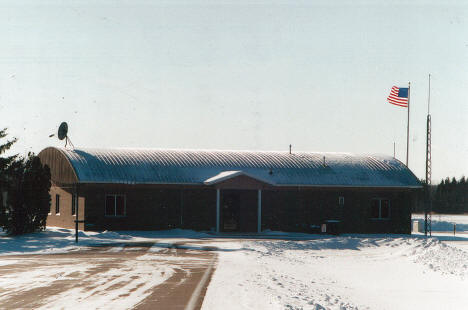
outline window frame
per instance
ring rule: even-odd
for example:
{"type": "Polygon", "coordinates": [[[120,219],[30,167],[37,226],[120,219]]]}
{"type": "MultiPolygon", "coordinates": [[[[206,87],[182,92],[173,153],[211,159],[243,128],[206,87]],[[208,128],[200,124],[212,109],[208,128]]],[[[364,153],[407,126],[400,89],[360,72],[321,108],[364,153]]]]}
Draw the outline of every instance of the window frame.
{"type": "Polygon", "coordinates": [[[60,194],[56,194],[55,197],[55,215],[60,215],[60,194]]]}
{"type": "Polygon", "coordinates": [[[388,198],[381,197],[371,198],[371,215],[370,219],[375,220],[390,220],[391,218],[391,200],[388,198]],[[378,201],[378,210],[379,216],[377,217],[373,217],[372,214],[372,202],[374,201],[378,201]],[[382,201],[388,201],[388,216],[386,217],[382,217],[382,201]]]}
{"type": "Polygon", "coordinates": [[[126,195],[124,194],[106,194],[105,197],[104,209],[104,213],[105,217],[115,218],[122,217],[126,217],[126,195]],[[124,205],[124,210],[123,215],[118,215],[116,214],[117,208],[117,197],[123,197],[124,205]],[[113,215],[107,214],[107,198],[109,197],[113,197],[114,203],[114,213],[113,215]]]}

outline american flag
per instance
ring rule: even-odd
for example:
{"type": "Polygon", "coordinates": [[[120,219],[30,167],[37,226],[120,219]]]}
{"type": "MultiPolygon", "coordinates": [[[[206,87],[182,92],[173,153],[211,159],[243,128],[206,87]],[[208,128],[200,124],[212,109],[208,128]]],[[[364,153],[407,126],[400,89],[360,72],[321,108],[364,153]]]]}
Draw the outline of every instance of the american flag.
{"type": "Polygon", "coordinates": [[[389,103],[399,106],[406,107],[408,107],[408,88],[400,88],[396,86],[393,86],[391,90],[390,94],[387,99],[389,103]]]}

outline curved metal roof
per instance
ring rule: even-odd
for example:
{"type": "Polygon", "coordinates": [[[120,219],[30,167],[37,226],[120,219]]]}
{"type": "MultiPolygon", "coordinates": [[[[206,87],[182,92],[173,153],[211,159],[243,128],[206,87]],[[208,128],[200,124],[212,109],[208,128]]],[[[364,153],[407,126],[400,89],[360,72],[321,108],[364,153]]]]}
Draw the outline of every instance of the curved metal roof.
{"type": "Polygon", "coordinates": [[[188,150],[136,149],[74,149],[54,148],[65,155],[74,169],[80,183],[114,183],[137,184],[202,184],[207,180],[225,171],[241,171],[250,176],[277,186],[315,186],[390,187],[421,187],[419,181],[409,169],[399,161],[389,156],[359,155],[342,153],[295,152],[291,154],[287,152],[253,151],[188,150]]]}

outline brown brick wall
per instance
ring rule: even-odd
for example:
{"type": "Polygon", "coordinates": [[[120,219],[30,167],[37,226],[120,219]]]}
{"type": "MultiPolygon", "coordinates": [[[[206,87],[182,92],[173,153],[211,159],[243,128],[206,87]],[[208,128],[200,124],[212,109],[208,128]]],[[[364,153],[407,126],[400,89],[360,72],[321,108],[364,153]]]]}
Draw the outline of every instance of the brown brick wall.
{"type": "MultiPolygon", "coordinates": [[[[301,188],[278,188],[274,190],[262,189],[262,229],[290,231],[311,231],[311,227],[319,225],[327,220],[341,220],[340,227],[341,232],[370,233],[408,233],[410,229],[410,214],[413,192],[406,190],[301,188]],[[370,219],[371,200],[376,197],[389,198],[391,203],[391,219],[380,220],[370,219]],[[344,206],[339,205],[339,196],[344,196],[344,206]]],[[[85,214],[85,230],[153,230],[179,228],[202,230],[210,230],[216,226],[216,188],[206,186],[144,185],[115,184],[82,184],[79,189],[80,193],[80,220],[85,214]],[[122,217],[110,217],[105,215],[105,203],[107,194],[125,195],[126,203],[126,214],[122,217]]],[[[47,225],[74,228],[75,217],[71,215],[71,191],[53,186],[51,190],[51,213],[48,217],[47,225]],[[55,193],[61,194],[60,215],[55,215],[55,193]]],[[[230,192],[239,194],[240,210],[239,231],[257,231],[257,190],[221,189],[221,208],[222,209],[224,196],[230,192]]],[[[221,225],[223,220],[223,215],[221,210],[221,225]]],[[[84,227],[81,223],[80,230],[84,227]]]]}
{"type": "Polygon", "coordinates": [[[184,228],[202,230],[208,230],[215,226],[216,198],[216,191],[211,188],[192,187],[188,186],[181,187],[166,185],[136,185],[114,184],[91,184],[82,186],[81,190],[86,197],[86,230],[153,230],[179,228],[184,228]],[[106,195],[124,195],[126,203],[126,214],[122,217],[105,216],[106,195]]]}
{"type": "MultiPolygon", "coordinates": [[[[47,218],[47,226],[53,226],[67,228],[75,228],[75,222],[76,216],[72,216],[72,191],[56,186],[52,186],[50,190],[51,200],[51,208],[49,214],[47,218]],[[56,209],[56,194],[60,195],[60,213],[58,214],[55,213],[56,209]]],[[[82,219],[84,210],[85,198],[80,194],[79,201],[79,218],[82,219]]],[[[80,223],[79,229],[83,229],[84,227],[82,223],[80,223]]]]}
{"type": "Polygon", "coordinates": [[[313,231],[312,227],[319,226],[329,220],[339,220],[340,231],[348,233],[410,233],[411,206],[414,193],[407,190],[361,189],[331,189],[327,190],[319,189],[289,189],[285,190],[263,191],[262,196],[262,228],[267,229],[289,231],[313,231]],[[390,200],[390,219],[371,219],[371,201],[375,198],[384,198],[390,200]],[[339,206],[339,196],[344,197],[344,206],[339,206]]]}

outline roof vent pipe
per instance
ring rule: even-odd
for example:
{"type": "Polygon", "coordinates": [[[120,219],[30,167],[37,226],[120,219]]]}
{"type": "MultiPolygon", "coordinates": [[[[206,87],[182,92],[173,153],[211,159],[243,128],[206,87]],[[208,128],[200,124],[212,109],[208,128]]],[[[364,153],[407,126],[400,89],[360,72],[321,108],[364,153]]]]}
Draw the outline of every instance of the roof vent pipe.
{"type": "Polygon", "coordinates": [[[290,143],[289,148],[289,154],[293,153],[292,152],[292,146],[290,143]]]}
{"type": "Polygon", "coordinates": [[[326,163],[326,159],[324,155],[323,158],[323,166],[326,167],[327,166],[326,163]]]}

